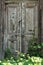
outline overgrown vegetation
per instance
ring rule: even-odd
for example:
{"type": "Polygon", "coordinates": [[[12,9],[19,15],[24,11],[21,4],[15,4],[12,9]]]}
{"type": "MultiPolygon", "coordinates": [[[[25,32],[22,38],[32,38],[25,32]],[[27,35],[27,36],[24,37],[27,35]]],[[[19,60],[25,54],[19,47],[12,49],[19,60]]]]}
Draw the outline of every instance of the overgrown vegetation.
{"type": "Polygon", "coordinates": [[[33,36],[33,38],[29,40],[28,48],[28,52],[27,53],[31,56],[43,57],[43,43],[38,43],[37,38],[34,38],[33,36]]]}
{"type": "Polygon", "coordinates": [[[7,59],[5,58],[11,59],[9,58],[13,57],[13,52],[12,54],[9,48],[6,48],[4,58],[7,59]]]}
{"type": "Polygon", "coordinates": [[[6,57],[6,59],[5,59],[1,61],[0,60],[0,65],[43,65],[43,59],[39,57],[33,57],[35,56],[30,57],[29,54],[25,54],[18,52],[18,56],[16,58],[11,56],[11,58],[10,59],[6,57]]]}
{"type": "Polygon", "coordinates": [[[34,38],[29,40],[28,50],[28,54],[22,53],[21,53],[18,51],[16,51],[17,53],[16,57],[13,53],[12,54],[9,48],[6,49],[4,59],[0,61],[0,65],[43,65],[43,43],[38,43],[37,38],[32,37],[34,38]]]}

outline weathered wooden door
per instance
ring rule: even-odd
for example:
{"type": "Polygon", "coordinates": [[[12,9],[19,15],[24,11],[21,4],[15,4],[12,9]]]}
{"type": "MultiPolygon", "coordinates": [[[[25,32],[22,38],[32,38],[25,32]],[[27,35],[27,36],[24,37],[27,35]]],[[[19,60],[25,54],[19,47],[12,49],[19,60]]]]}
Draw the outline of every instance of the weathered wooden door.
{"type": "Polygon", "coordinates": [[[14,53],[17,49],[18,50],[21,52],[26,52],[27,51],[28,41],[29,39],[33,37],[33,33],[35,33],[35,36],[38,37],[38,17],[37,19],[38,15],[38,6],[34,4],[36,3],[29,2],[31,3],[27,2],[21,2],[19,3],[20,2],[12,4],[7,4],[6,7],[6,13],[5,17],[6,15],[5,19],[6,17],[5,24],[6,22],[5,27],[6,27],[5,30],[5,38],[4,36],[5,44],[6,44],[5,47],[7,47],[14,51],[14,53]]]}

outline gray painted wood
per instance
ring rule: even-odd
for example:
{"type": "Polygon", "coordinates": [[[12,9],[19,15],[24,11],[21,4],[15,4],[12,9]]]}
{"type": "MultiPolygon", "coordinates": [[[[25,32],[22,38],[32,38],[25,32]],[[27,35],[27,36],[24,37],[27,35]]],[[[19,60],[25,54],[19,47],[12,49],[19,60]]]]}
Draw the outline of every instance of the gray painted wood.
{"type": "Polygon", "coordinates": [[[0,58],[1,60],[4,56],[3,46],[4,44],[4,0],[0,0],[0,58]]]}
{"type": "Polygon", "coordinates": [[[5,35],[4,35],[5,37],[4,37],[4,41],[6,45],[5,45],[5,47],[9,47],[11,49],[11,47],[10,46],[12,46],[14,51],[15,50],[15,42],[12,43],[11,40],[12,40],[11,36],[13,35],[14,42],[15,41],[15,38],[14,37],[15,37],[15,33],[16,33],[17,36],[17,38],[16,38],[16,50],[19,50],[21,52],[22,50],[23,52],[27,52],[27,49],[28,47],[27,47],[28,46],[28,41],[29,41],[29,39],[33,37],[33,34],[32,33],[34,33],[33,30],[35,30],[35,37],[38,38],[38,5],[35,6],[35,3],[34,4],[31,3],[31,6],[30,7],[28,2],[24,2],[24,3],[18,3],[18,4],[16,3],[15,4],[8,4],[8,5],[6,5],[6,20],[5,20],[5,24],[6,24],[5,31],[4,31],[5,35]],[[13,30],[12,26],[15,25],[15,30],[13,30]],[[22,37],[21,37],[21,34],[22,34],[22,37]],[[8,39],[10,38],[10,41],[8,39]],[[17,9],[15,10],[15,8],[17,9]],[[12,16],[14,17],[12,18],[12,16]],[[14,31],[16,32],[14,33],[14,31]],[[31,35],[29,33],[31,33],[31,35]],[[17,34],[19,34],[18,36],[17,34]],[[13,19],[13,18],[15,18],[13,19]],[[15,22],[15,21],[17,21],[15,22]],[[34,6],[33,6],[34,5],[34,6]],[[16,17],[16,18],[15,17],[16,17]],[[14,35],[13,34],[14,34],[14,35]]]}
{"type": "MultiPolygon", "coordinates": [[[[7,18],[7,14],[6,13],[7,11],[5,10],[5,7],[6,5],[4,4],[4,0],[0,0],[0,48],[1,50],[0,50],[0,58],[3,58],[4,57],[4,52],[6,47],[7,48],[7,43],[8,41],[7,41],[8,34],[7,34],[9,30],[7,29],[11,27],[8,26],[8,21],[4,19],[7,18]],[[2,35],[4,33],[4,35],[2,35]],[[4,17],[5,16],[5,18],[4,17]],[[6,12],[5,11],[6,11],[6,12]],[[4,37],[4,38],[3,38],[4,37]],[[4,39],[4,40],[3,40],[4,39]],[[3,55],[2,55],[3,54],[3,55]]],[[[32,35],[30,35],[27,32],[28,29],[26,30],[26,23],[27,21],[25,20],[26,17],[29,18],[26,16],[26,11],[25,10],[26,8],[24,6],[21,7],[21,4],[18,5],[20,6],[19,10],[18,8],[16,14],[19,16],[15,16],[20,18],[16,18],[17,22],[16,25],[18,25],[18,21],[21,21],[21,18],[20,17],[22,17],[23,19],[22,19],[22,23],[24,23],[22,26],[25,27],[23,30],[25,31],[26,33],[25,33],[22,31],[22,33],[24,35],[25,34],[25,37],[23,36],[23,38],[22,38],[22,52],[27,52],[27,46],[28,46],[28,43],[27,43],[26,38],[27,40],[31,37],[32,37],[32,35]],[[21,9],[22,9],[22,14],[20,14],[21,12],[20,13],[21,9]],[[23,12],[25,13],[23,14],[23,12]],[[20,8],[22,8],[20,9],[20,8]],[[17,13],[17,12],[19,12],[17,13]],[[23,17],[23,16],[25,16],[23,17]],[[24,25],[25,24],[25,26],[24,25]],[[25,43],[23,44],[23,43],[25,43]],[[18,14],[19,14],[19,15],[18,14]],[[20,17],[19,17],[20,16],[20,17]],[[20,20],[19,19],[20,19],[20,20]],[[25,23],[24,23],[25,22],[25,23]]],[[[35,24],[35,36],[38,37],[38,8],[37,8],[37,5],[35,9],[35,13],[34,14],[35,14],[35,19],[34,22],[35,22],[32,26],[34,27],[34,24],[35,24]]],[[[16,33],[17,33],[16,35],[17,35],[17,43],[16,43],[17,44],[17,50],[19,50],[20,51],[20,44],[19,41],[21,41],[20,39],[21,39],[21,37],[20,34],[18,32],[17,28],[16,28],[16,33]],[[17,34],[18,34],[18,35],[17,34]]],[[[33,5],[33,3],[36,3],[36,2],[31,3],[33,5]]],[[[26,5],[27,8],[29,5],[26,5]]],[[[42,25],[42,28],[43,28],[43,25],[42,25]]],[[[27,3],[25,2],[25,4],[27,3]]],[[[27,24],[30,25],[30,24],[27,24]]],[[[10,23],[9,24],[10,25],[10,23]]],[[[8,3],[8,2],[7,2],[8,3]]],[[[27,19],[28,20],[28,19],[27,19]]],[[[32,23],[32,22],[31,22],[32,23]]],[[[12,26],[12,25],[11,25],[12,26]]],[[[27,26],[28,27],[28,26],[27,26]]],[[[29,28],[30,29],[30,28],[29,28]]],[[[15,33],[14,33],[15,34],[15,33]]],[[[43,34],[42,34],[43,35],[43,34]]],[[[42,38],[43,39],[43,38],[42,38]]],[[[11,45],[12,45],[12,44],[11,45]]]]}

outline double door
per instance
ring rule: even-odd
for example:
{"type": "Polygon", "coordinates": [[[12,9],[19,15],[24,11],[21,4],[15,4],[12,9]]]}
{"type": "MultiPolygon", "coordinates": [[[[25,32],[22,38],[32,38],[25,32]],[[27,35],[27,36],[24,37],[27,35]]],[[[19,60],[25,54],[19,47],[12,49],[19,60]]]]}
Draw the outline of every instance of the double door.
{"type": "Polygon", "coordinates": [[[6,5],[5,16],[5,31],[4,40],[5,46],[6,48],[10,48],[12,52],[13,50],[15,53],[17,49],[19,51],[22,52],[27,52],[28,46],[28,40],[29,42],[30,38],[34,37],[33,36],[34,33],[37,38],[38,36],[38,4],[37,4],[33,2],[17,2],[10,4],[10,3],[6,5]]]}

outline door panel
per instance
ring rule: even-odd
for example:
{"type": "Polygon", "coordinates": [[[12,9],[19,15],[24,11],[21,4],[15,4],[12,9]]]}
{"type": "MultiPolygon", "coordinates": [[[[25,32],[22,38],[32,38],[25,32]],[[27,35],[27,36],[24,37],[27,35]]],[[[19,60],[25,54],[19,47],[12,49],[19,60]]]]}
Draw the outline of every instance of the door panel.
{"type": "Polygon", "coordinates": [[[8,8],[8,33],[11,32],[15,31],[16,29],[16,8],[15,8],[11,7],[13,8],[8,8]]]}
{"type": "Polygon", "coordinates": [[[6,25],[7,23],[6,27],[7,31],[6,30],[7,40],[6,45],[7,43],[6,47],[11,49],[11,50],[15,52],[15,51],[17,47],[16,48],[17,44],[17,35],[16,37],[17,31],[17,26],[18,20],[17,22],[18,18],[18,13],[20,12],[17,12],[19,7],[19,4],[8,4],[6,7],[6,13],[7,13],[6,17],[7,15],[6,20],[6,25]]]}
{"type": "Polygon", "coordinates": [[[34,29],[34,9],[32,8],[26,8],[26,32],[33,31],[34,29]]]}
{"type": "Polygon", "coordinates": [[[8,10],[8,30],[7,28],[8,32],[9,37],[10,37],[8,40],[8,46],[11,47],[11,49],[14,49],[15,47],[16,42],[13,40],[16,38],[14,34],[16,31],[16,8],[12,7],[9,7],[8,10]],[[9,35],[9,34],[10,34],[11,35],[9,35]],[[9,45],[10,43],[10,46],[9,45]]]}
{"type": "MultiPolygon", "coordinates": [[[[24,20],[24,26],[25,30],[24,28],[24,34],[23,32],[24,36],[23,38],[22,36],[22,48],[24,52],[27,52],[29,41],[32,37],[33,39],[33,34],[35,38],[38,38],[38,4],[36,5],[35,3],[31,3],[25,2],[26,3],[22,3],[22,13],[24,10],[24,12],[22,16],[23,17],[24,15],[24,18],[22,18],[24,20]]],[[[22,21],[22,23],[23,23],[23,22],[22,21]]]]}

